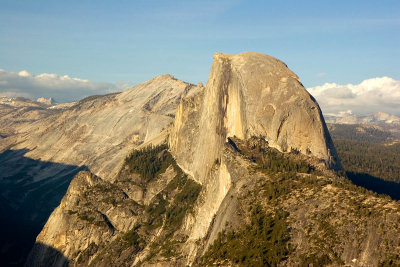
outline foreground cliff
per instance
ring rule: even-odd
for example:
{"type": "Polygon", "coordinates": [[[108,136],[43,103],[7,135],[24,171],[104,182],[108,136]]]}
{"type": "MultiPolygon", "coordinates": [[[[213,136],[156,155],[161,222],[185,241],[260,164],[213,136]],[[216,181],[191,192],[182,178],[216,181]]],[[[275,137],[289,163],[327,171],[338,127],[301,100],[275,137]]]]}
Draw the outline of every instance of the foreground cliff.
{"type": "Polygon", "coordinates": [[[104,179],[89,172],[81,172],[73,180],[59,207],[55,209],[39,236],[27,262],[27,266],[55,265],[91,266],[174,265],[244,265],[249,266],[314,264],[318,266],[327,264],[336,265],[364,266],[399,262],[400,246],[400,207],[398,203],[355,186],[336,173],[341,167],[318,105],[302,86],[296,75],[277,59],[259,53],[244,53],[237,55],[215,54],[207,86],[198,88],[198,93],[182,99],[177,109],[174,124],[166,129],[169,134],[152,139],[169,141],[161,145],[134,150],[125,160],[114,179],[104,179]]]}

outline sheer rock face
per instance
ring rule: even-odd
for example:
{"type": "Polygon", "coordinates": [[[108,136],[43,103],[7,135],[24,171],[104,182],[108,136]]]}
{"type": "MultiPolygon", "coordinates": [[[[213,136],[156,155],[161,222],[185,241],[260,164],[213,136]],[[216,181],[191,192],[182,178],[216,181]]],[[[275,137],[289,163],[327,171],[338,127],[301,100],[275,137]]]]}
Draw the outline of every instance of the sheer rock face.
{"type": "Polygon", "coordinates": [[[329,168],[340,168],[336,153],[318,105],[312,97],[304,88],[295,74],[282,62],[272,57],[262,54],[250,52],[236,55],[215,54],[208,82],[202,94],[192,99],[187,99],[181,103],[176,114],[175,125],[170,141],[172,150],[184,168],[191,171],[195,177],[201,181],[208,171],[204,166],[211,165],[221,153],[221,146],[229,136],[235,136],[242,139],[246,139],[252,136],[264,136],[271,146],[285,152],[296,148],[304,154],[310,154],[325,161],[329,168]]]}
{"type": "MultiPolygon", "coordinates": [[[[178,108],[173,129],[169,140],[171,151],[175,157],[180,167],[205,186],[204,199],[203,203],[199,205],[197,215],[190,238],[192,241],[205,236],[211,223],[230,187],[231,181],[237,178],[232,176],[231,171],[227,166],[228,162],[223,152],[227,138],[235,136],[241,139],[247,139],[253,136],[262,136],[268,141],[270,146],[274,147],[284,152],[296,149],[302,153],[311,155],[324,161],[327,167],[333,169],[341,169],[334,147],[317,103],[301,84],[298,77],[282,62],[272,57],[262,54],[250,52],[236,55],[230,55],[218,53],[214,55],[214,60],[210,73],[208,82],[201,92],[194,97],[183,99],[178,108]],[[217,172],[213,170],[216,163],[220,164],[217,172]]],[[[194,244],[191,249],[193,256],[196,252],[194,244]]]]}

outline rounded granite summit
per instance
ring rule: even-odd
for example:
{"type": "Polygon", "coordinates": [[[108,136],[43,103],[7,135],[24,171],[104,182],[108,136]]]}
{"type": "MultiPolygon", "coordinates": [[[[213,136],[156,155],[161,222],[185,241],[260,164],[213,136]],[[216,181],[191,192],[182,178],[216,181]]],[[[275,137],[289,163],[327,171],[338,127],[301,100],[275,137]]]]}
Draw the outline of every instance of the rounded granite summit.
{"type": "Polygon", "coordinates": [[[197,168],[199,176],[204,176],[207,170],[200,171],[202,167],[190,166],[200,164],[209,165],[219,156],[224,143],[228,137],[233,136],[243,139],[247,139],[253,136],[262,136],[268,141],[270,146],[274,147],[284,152],[295,149],[304,154],[311,155],[325,161],[328,168],[341,169],[335,149],[324,121],[320,108],[315,100],[302,85],[299,78],[281,61],[275,58],[264,54],[253,52],[246,52],[235,55],[216,53],[213,58],[213,62],[204,93],[198,95],[190,101],[183,101],[176,114],[175,127],[170,139],[172,148],[178,159],[182,156],[182,166],[189,170],[195,175],[197,168]],[[201,154],[202,160],[197,159],[196,153],[201,154]]]}
{"type": "MultiPolygon", "coordinates": [[[[240,164],[232,158],[227,145],[233,139],[249,140],[254,137],[265,139],[269,146],[284,152],[289,152],[293,149],[324,162],[327,169],[341,169],[334,146],[326,126],[320,109],[314,98],[307,92],[296,75],[281,61],[267,55],[251,52],[247,52],[236,55],[218,53],[214,55],[213,62],[205,89],[194,96],[182,99],[176,113],[174,124],[169,137],[170,150],[179,166],[188,174],[205,188],[202,194],[203,200],[196,210],[196,214],[189,238],[188,245],[190,253],[188,257],[188,263],[192,262],[196,256],[196,241],[205,237],[216,213],[225,213],[221,207],[225,207],[223,203],[228,193],[232,191],[236,183],[241,180],[247,167],[241,167],[241,172],[237,168],[240,164]]],[[[216,227],[216,232],[223,229],[216,227]]]]}

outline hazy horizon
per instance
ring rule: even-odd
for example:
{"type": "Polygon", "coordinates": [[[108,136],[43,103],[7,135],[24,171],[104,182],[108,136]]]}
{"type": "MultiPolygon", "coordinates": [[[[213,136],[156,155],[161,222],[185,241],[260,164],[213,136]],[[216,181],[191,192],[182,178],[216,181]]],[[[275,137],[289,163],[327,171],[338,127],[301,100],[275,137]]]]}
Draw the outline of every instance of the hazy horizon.
{"type": "MultiPolygon", "coordinates": [[[[400,116],[400,81],[384,76],[364,80],[357,84],[348,84],[326,83],[310,88],[306,88],[317,100],[324,114],[340,114],[349,113],[361,115],[370,114],[377,112],[384,112],[400,116]]],[[[103,82],[94,82],[84,79],[55,74],[43,73],[45,74],[34,75],[25,70],[15,73],[0,69],[0,96],[11,97],[22,97],[35,100],[41,97],[47,98],[52,98],[59,103],[64,103],[77,101],[91,95],[114,93],[115,92],[121,92],[135,86],[136,84],[122,82],[115,84],[103,82]],[[6,90],[9,88],[13,90],[6,90]]]]}

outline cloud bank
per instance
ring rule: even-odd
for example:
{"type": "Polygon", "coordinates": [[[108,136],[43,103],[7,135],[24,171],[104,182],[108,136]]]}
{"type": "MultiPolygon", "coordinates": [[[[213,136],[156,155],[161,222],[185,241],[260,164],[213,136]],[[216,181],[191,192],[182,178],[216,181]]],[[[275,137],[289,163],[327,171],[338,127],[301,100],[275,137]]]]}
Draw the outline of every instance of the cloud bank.
{"type": "Polygon", "coordinates": [[[387,77],[379,77],[362,81],[360,84],[352,85],[354,84],[341,85],[334,83],[326,83],[323,85],[310,88],[307,89],[317,100],[324,114],[328,114],[331,113],[336,114],[350,110],[352,113],[360,115],[364,114],[368,114],[376,112],[384,112],[400,116],[400,81],[387,77]]]}
{"type": "Polygon", "coordinates": [[[76,101],[88,96],[98,94],[106,94],[114,92],[122,91],[130,87],[130,85],[125,83],[120,82],[116,84],[98,82],[94,82],[84,79],[72,78],[67,75],[62,76],[57,74],[51,74],[45,73],[37,75],[33,75],[24,69],[18,73],[6,71],[7,70],[0,69],[0,95],[10,97],[15,97],[19,96],[29,98],[35,100],[40,97],[48,98],[52,97],[59,103],[76,101]]]}

